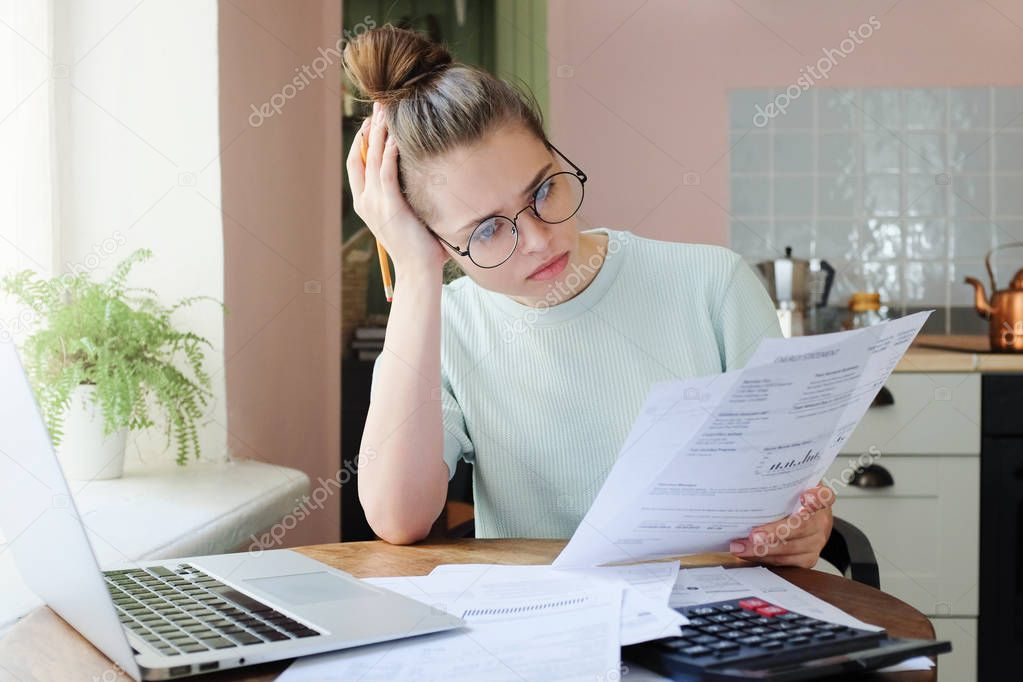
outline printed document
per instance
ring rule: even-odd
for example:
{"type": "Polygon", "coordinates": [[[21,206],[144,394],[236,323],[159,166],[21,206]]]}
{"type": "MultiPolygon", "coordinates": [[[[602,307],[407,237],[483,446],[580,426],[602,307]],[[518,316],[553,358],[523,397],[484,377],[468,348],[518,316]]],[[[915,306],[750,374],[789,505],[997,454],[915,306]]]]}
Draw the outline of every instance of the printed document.
{"type": "Polygon", "coordinates": [[[745,368],[707,377],[655,383],[610,473],[576,532],[553,564],[561,569],[640,561],[702,552],[727,551],[731,539],[746,537],[755,526],[779,520],[799,510],[799,494],[817,484],[932,311],[925,311],[863,329],[789,339],[763,339],[745,368]]]}
{"type": "Polygon", "coordinates": [[[527,580],[532,590],[541,582],[559,581],[569,590],[581,580],[596,579],[621,584],[624,588],[621,619],[620,641],[623,646],[678,635],[680,625],[688,624],[688,619],[667,605],[679,570],[678,561],[607,567],[600,567],[567,571],[543,565],[450,564],[437,566],[430,575],[459,576],[465,585],[477,585],[498,582],[511,583],[527,580]]]}
{"type": "Polygon", "coordinates": [[[461,575],[437,575],[400,578],[372,578],[365,580],[460,616],[468,624],[463,628],[309,657],[294,662],[278,680],[282,682],[324,682],[342,679],[381,682],[403,679],[440,682],[488,680],[518,682],[525,680],[575,680],[616,679],[620,668],[619,622],[622,603],[622,585],[606,581],[574,579],[572,589],[565,589],[565,581],[520,581],[466,582],[461,575]]]}

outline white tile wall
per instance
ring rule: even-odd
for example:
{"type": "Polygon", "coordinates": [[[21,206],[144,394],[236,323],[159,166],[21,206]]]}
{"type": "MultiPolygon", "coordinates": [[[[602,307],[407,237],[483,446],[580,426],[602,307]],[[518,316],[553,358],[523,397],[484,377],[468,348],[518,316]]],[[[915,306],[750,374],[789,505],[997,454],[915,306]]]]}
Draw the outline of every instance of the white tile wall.
{"type": "MultiPolygon", "coordinates": [[[[817,89],[804,92],[783,112],[768,120],[761,112],[785,88],[738,90],[730,92],[732,247],[752,261],[780,255],[789,244],[797,257],[825,257],[839,270],[831,304],[843,306],[852,290],[878,290],[896,313],[910,308],[972,305],[972,288],[961,282],[965,274],[980,275],[986,282],[982,260],[990,247],[1023,239],[1023,87],[964,87],[960,88],[854,89],[817,89]]],[[[1023,262],[1023,249],[1001,251],[996,260],[1001,287],[1023,262]]]]}

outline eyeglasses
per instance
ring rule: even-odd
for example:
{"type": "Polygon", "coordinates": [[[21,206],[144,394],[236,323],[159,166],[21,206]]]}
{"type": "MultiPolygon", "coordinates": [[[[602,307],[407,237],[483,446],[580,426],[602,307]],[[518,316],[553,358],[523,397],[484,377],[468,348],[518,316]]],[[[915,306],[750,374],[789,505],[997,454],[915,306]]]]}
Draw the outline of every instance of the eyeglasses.
{"type": "Polygon", "coordinates": [[[558,224],[566,221],[575,215],[582,203],[587,175],[552,144],[545,140],[545,145],[559,155],[573,168],[575,172],[561,171],[548,176],[533,193],[529,203],[511,218],[501,215],[491,216],[481,221],[473,230],[464,250],[450,243],[431,230],[438,239],[460,256],[468,256],[476,266],[487,269],[497,267],[509,259],[517,247],[519,235],[516,219],[526,210],[531,210],[538,219],[549,224],[558,224]]]}

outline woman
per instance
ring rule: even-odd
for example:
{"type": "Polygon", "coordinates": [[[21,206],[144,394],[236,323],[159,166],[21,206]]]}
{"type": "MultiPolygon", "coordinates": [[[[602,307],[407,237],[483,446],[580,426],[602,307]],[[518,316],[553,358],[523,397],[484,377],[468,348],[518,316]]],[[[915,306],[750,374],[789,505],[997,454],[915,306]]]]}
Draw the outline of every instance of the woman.
{"type": "MultiPolygon", "coordinates": [[[[546,139],[536,102],[480,69],[453,62],[448,51],[413,32],[386,26],[359,35],[344,50],[344,66],[354,85],[375,104],[352,144],[346,163],[356,210],[392,257],[397,275],[384,349],[374,368],[372,398],[360,452],[359,497],[374,532],[391,543],[410,543],[425,537],[445,504],[447,484],[460,457],[474,463],[476,537],[570,537],[602,485],[653,382],[718,373],[742,366],[764,335],[781,335],[772,303],[755,275],[738,255],[724,247],[657,241],[607,227],[578,231],[578,215],[586,174],[546,139]],[[466,275],[443,285],[443,271],[450,258],[466,275]],[[359,156],[363,136],[368,136],[368,159],[359,156]]],[[[830,489],[816,488],[804,494],[802,514],[757,529],[732,543],[734,554],[772,564],[813,566],[831,530],[830,489]]]]}

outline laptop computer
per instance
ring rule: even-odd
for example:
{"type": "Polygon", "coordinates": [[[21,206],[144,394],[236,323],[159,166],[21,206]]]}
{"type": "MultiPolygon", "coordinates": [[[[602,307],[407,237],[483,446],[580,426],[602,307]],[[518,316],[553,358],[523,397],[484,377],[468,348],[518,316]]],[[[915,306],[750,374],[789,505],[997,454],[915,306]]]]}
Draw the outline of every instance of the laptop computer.
{"type": "Polygon", "coordinates": [[[0,525],[15,563],[27,585],[58,614],[134,679],[162,680],[319,653],[455,628],[464,624],[461,619],[401,595],[357,580],[348,574],[289,550],[190,557],[172,560],[129,562],[101,571],[82,520],[77,511],[36,402],[12,343],[0,343],[0,525]]]}

